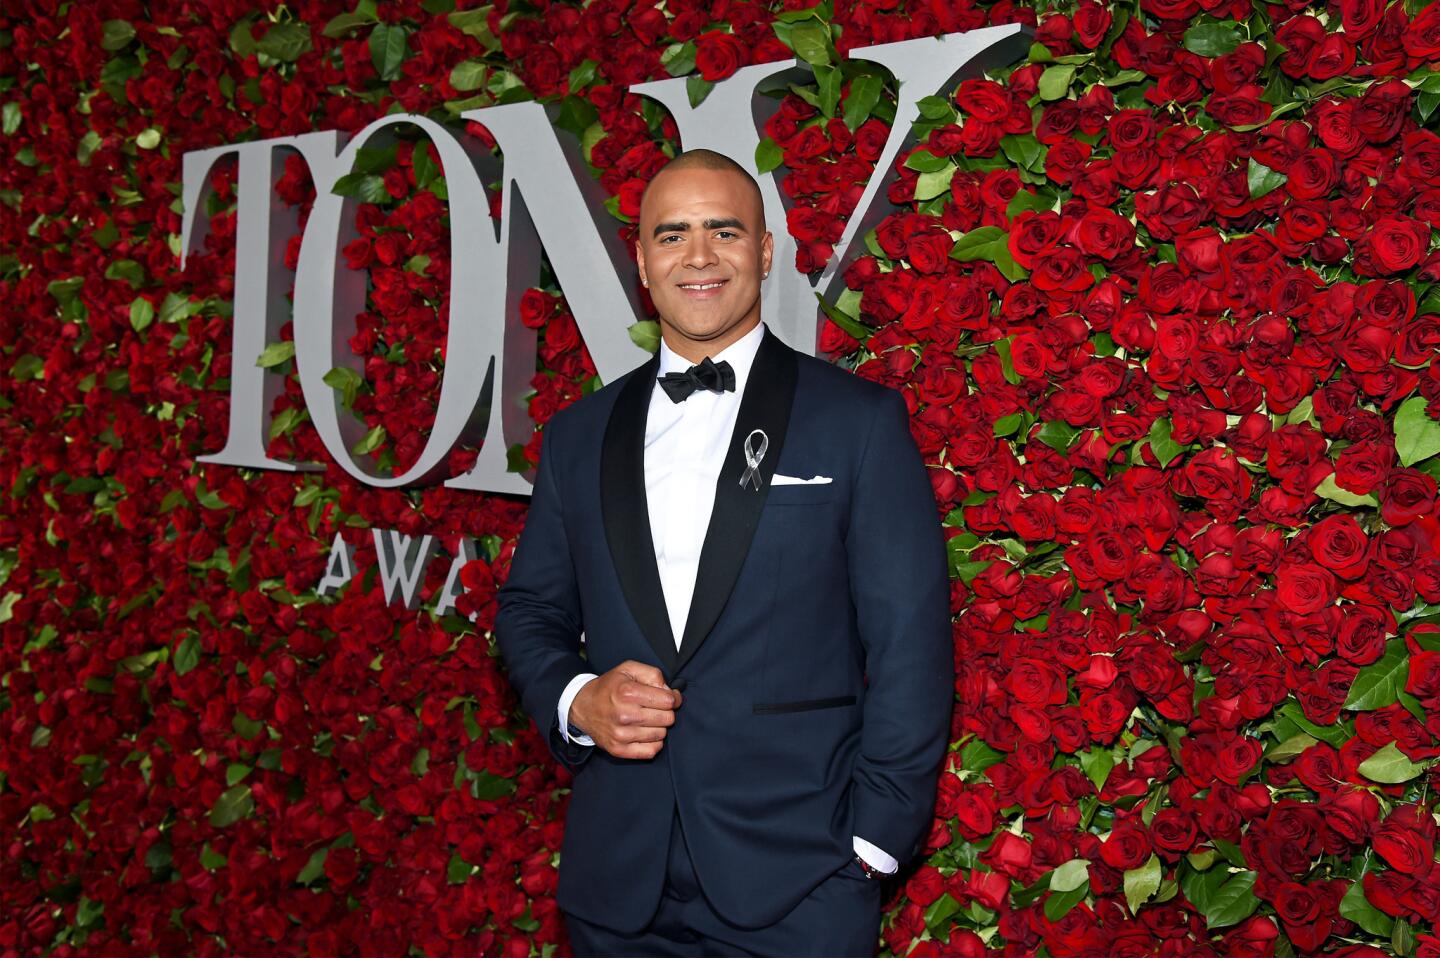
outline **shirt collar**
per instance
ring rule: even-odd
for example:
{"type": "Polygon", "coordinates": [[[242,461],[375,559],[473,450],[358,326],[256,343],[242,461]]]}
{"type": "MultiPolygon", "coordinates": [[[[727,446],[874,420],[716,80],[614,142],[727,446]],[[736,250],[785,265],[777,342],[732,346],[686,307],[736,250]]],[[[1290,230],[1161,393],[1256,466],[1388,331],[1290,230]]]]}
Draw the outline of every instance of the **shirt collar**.
{"type": "MultiPolygon", "coordinates": [[[[743,394],[751,367],[765,333],[765,325],[762,321],[741,338],[710,357],[715,362],[725,361],[729,362],[735,374],[737,395],[743,394]]],[[[671,350],[662,337],[659,352],[659,376],[672,372],[683,372],[691,367],[692,363],[671,350]]]]}

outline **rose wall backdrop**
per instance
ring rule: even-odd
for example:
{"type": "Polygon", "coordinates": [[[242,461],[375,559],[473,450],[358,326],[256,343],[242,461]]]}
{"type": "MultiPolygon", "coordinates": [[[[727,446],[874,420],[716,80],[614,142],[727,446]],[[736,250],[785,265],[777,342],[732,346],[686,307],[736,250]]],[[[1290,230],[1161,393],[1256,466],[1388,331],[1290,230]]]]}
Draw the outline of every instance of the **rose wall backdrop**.
{"type": "MultiPolygon", "coordinates": [[[[925,861],[892,886],[880,948],[895,955],[1440,955],[1435,756],[1440,755],[1440,371],[1440,263],[1431,228],[1440,224],[1440,4],[1349,0],[1323,6],[1184,0],[1028,8],[939,0],[822,4],[630,0],[267,4],[9,3],[0,17],[0,292],[6,320],[0,334],[0,718],[0,953],[544,955],[569,951],[553,897],[567,786],[509,690],[488,634],[526,500],[451,490],[378,491],[349,479],[316,440],[294,375],[290,329],[261,358],[286,384],[270,434],[273,454],[331,463],[325,473],[248,472],[195,461],[225,443],[235,222],[233,166],[214,173],[207,248],[179,272],[180,155],[187,150],[322,129],[352,132],[392,110],[449,122],[471,107],[531,97],[560,104],[560,125],[579,137],[626,238],[644,180],[677,148],[673,121],[626,86],[693,72],[692,97],[746,63],[801,56],[815,78],[786,92],[757,155],[782,174],[801,271],[822,267],[873,169],[894,113],[894,78],[842,54],[862,45],[1020,21],[1038,25],[1029,60],[921,102],[920,148],[903,156],[889,196],[900,208],[868,238],[822,333],[822,349],[858,374],[904,390],[950,540],[959,707],[925,861]],[[459,615],[386,605],[368,528],[477,539],[459,615]],[[315,596],[337,530],[360,542],[355,580],[335,598],[315,596]]],[[[443,172],[428,147],[372,150],[342,187],[364,200],[347,265],[369,273],[372,294],[349,339],[366,372],[332,382],[371,428],[357,452],[403,469],[422,447],[443,367],[450,263],[443,172]]],[[[543,271],[520,308],[542,341],[529,409],[538,423],[598,384],[564,297],[543,271]]],[[[303,213],[314,189],[293,161],[278,192],[303,213]]],[[[425,594],[441,587],[446,563],[433,562],[425,594]]],[[[511,461],[534,463],[539,435],[511,461]]]]}

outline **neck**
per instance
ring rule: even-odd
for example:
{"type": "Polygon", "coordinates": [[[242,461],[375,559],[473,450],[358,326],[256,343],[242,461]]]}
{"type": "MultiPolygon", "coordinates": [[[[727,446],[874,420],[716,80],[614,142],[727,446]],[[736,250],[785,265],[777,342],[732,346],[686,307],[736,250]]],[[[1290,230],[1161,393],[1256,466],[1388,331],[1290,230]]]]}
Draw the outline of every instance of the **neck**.
{"type": "Polygon", "coordinates": [[[685,336],[678,331],[669,323],[661,319],[661,330],[662,338],[670,350],[690,363],[695,364],[707,357],[713,357],[752,331],[761,322],[758,313],[751,319],[747,319],[712,339],[704,340],[695,340],[685,336]]]}

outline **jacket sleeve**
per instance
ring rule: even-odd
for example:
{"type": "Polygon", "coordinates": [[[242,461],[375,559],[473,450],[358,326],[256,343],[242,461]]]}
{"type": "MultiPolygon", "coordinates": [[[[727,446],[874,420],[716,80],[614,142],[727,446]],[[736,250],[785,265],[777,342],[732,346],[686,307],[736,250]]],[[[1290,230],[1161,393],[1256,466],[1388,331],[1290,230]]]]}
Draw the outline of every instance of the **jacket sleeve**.
{"type": "Polygon", "coordinates": [[[919,851],[930,830],[939,768],[948,744],[954,697],[953,639],[949,612],[949,583],[944,544],[931,484],[909,429],[906,404],[896,392],[884,397],[871,425],[855,483],[847,542],[849,573],[859,635],[865,651],[867,680],[860,755],[854,772],[852,794],[853,832],[904,862],[919,851]]]}
{"type": "Polygon", "coordinates": [[[579,674],[591,671],[580,653],[583,618],[572,556],[564,525],[562,500],[557,479],[556,453],[564,445],[557,440],[556,417],[543,432],[541,454],[529,512],[504,585],[498,590],[495,634],[513,686],[556,759],[573,769],[582,764],[595,748],[567,741],[558,728],[557,705],[568,683],[579,674]]]}

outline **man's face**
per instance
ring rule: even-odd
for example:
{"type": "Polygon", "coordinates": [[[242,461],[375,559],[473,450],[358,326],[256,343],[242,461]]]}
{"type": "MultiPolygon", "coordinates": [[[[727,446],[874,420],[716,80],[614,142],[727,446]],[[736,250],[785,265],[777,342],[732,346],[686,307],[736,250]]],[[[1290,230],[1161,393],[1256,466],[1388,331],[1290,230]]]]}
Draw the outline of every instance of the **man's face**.
{"type": "Polygon", "coordinates": [[[760,279],[769,272],[773,248],[772,236],[764,229],[763,209],[751,185],[741,176],[731,171],[692,167],[664,171],[653,180],[642,201],[637,256],[641,279],[647,282],[669,347],[692,361],[714,354],[749,331],[760,319],[760,279]]]}

